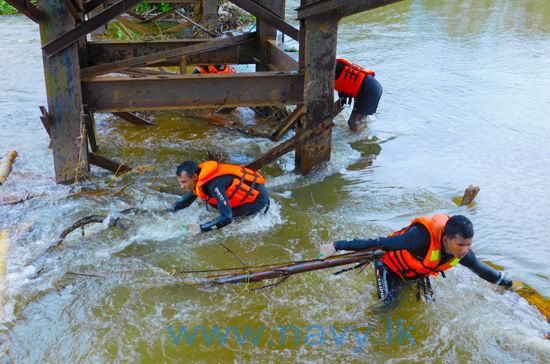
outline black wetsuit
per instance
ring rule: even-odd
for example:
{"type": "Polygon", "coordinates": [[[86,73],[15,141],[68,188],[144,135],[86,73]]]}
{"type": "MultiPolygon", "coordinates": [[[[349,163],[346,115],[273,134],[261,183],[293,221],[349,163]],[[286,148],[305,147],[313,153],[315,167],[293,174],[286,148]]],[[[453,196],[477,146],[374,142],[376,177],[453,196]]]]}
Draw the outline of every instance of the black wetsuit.
{"type": "MultiPolygon", "coordinates": [[[[220,215],[212,220],[200,225],[201,231],[204,232],[220,228],[232,222],[233,217],[245,216],[254,214],[260,211],[264,208],[268,207],[269,199],[269,194],[266,188],[263,184],[258,184],[254,187],[259,191],[258,197],[251,203],[247,203],[231,209],[226,191],[231,185],[235,177],[230,175],[223,175],[218,177],[214,178],[203,185],[202,190],[208,197],[216,199],[216,204],[209,204],[220,211],[220,215]]],[[[188,207],[197,197],[193,192],[189,192],[174,203],[172,209],[175,211],[188,207]]]]}
{"type": "MultiPolygon", "coordinates": [[[[403,234],[390,237],[384,237],[366,240],[360,239],[347,241],[343,240],[335,242],[334,246],[336,250],[350,250],[355,251],[375,247],[379,247],[384,251],[406,249],[419,260],[422,261],[426,256],[428,252],[430,244],[430,235],[427,229],[421,224],[416,224],[403,234]]],[[[512,286],[512,280],[506,277],[500,272],[494,269],[477,259],[473,251],[470,249],[466,256],[460,260],[460,264],[468,268],[480,277],[485,280],[492,283],[497,283],[508,288],[512,286]]],[[[402,279],[381,262],[378,264],[383,264],[386,269],[387,285],[390,289],[394,289],[398,286],[402,279]]],[[[442,245],[442,256],[439,264],[444,264],[454,258],[452,255],[446,253],[442,245]]]]}
{"type": "MultiPolygon", "coordinates": [[[[354,102],[352,113],[358,113],[365,116],[374,114],[376,112],[383,90],[379,82],[373,77],[369,75],[366,75],[361,84],[357,96],[354,100],[354,102]]],[[[335,80],[339,78],[345,66],[343,63],[337,61],[335,69],[335,80]]],[[[343,97],[343,94],[338,96],[343,97]]]]}

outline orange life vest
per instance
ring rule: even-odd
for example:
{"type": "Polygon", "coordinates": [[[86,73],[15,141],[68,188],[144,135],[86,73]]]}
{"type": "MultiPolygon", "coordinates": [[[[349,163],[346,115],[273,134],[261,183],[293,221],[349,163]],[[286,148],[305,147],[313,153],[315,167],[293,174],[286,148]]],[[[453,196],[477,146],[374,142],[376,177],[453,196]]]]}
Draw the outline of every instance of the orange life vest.
{"type": "Polygon", "coordinates": [[[217,74],[215,73],[223,74],[236,73],[236,70],[228,65],[229,64],[226,64],[223,70],[218,70],[218,69],[215,65],[209,64],[206,68],[200,65],[197,65],[196,68],[201,74],[217,74]]]}
{"type": "Polygon", "coordinates": [[[233,208],[244,204],[253,202],[258,197],[259,193],[255,186],[258,184],[265,184],[265,180],[261,174],[257,172],[247,168],[235,165],[227,164],[220,164],[215,161],[208,161],[198,165],[201,169],[198,178],[194,192],[195,195],[213,205],[216,205],[217,201],[215,198],[207,196],[203,191],[202,187],[206,183],[214,178],[224,175],[231,175],[235,177],[231,185],[226,190],[230,206],[233,208]]]}
{"type": "Polygon", "coordinates": [[[374,71],[364,68],[358,65],[352,63],[345,59],[340,58],[336,58],[336,61],[344,64],[344,67],[339,77],[335,81],[335,89],[337,92],[346,96],[356,98],[358,94],[361,84],[365,76],[368,74],[374,77],[375,75],[374,71]]]}
{"type": "Polygon", "coordinates": [[[436,276],[440,272],[451,268],[457,265],[461,259],[455,257],[450,261],[440,265],[441,257],[441,241],[445,225],[450,216],[442,214],[437,214],[431,217],[420,217],[416,218],[406,227],[389,235],[390,236],[402,235],[410,229],[414,224],[420,224],[427,228],[430,234],[430,245],[427,253],[423,260],[414,256],[407,250],[386,251],[381,260],[394,272],[404,279],[412,279],[420,277],[436,276]]]}

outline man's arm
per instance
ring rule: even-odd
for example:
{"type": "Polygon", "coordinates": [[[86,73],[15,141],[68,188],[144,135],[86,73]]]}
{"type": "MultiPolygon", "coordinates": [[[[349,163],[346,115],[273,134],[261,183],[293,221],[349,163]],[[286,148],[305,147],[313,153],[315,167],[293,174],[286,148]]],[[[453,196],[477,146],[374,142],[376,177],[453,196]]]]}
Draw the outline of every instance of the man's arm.
{"type": "Polygon", "coordinates": [[[216,199],[217,204],[217,208],[220,214],[220,215],[212,220],[200,225],[200,228],[202,232],[210,231],[216,229],[218,229],[231,223],[232,221],[232,212],[226,192],[225,186],[218,181],[214,180],[209,183],[208,187],[209,195],[216,199]]]}
{"type": "Polygon", "coordinates": [[[372,239],[341,240],[321,246],[320,251],[320,257],[326,258],[332,255],[338,250],[350,250],[354,251],[377,247],[386,251],[406,249],[410,251],[413,255],[420,256],[424,256],[428,250],[429,246],[429,232],[422,225],[411,227],[405,234],[389,237],[383,237],[372,239]]]}
{"type": "Polygon", "coordinates": [[[476,257],[474,252],[471,249],[464,258],[460,260],[460,264],[468,268],[480,277],[488,282],[503,286],[507,288],[512,287],[513,282],[510,278],[505,277],[503,273],[496,270],[486,264],[482,262],[476,257]]]}
{"type": "Polygon", "coordinates": [[[341,240],[334,243],[335,250],[349,250],[356,251],[375,247],[379,247],[384,250],[397,250],[406,249],[413,251],[419,248],[426,240],[429,236],[427,230],[414,226],[405,233],[403,234],[390,237],[383,237],[372,239],[341,240]]]}
{"type": "Polygon", "coordinates": [[[172,211],[176,211],[187,207],[198,197],[192,192],[190,192],[180,198],[172,204],[172,211]]]}

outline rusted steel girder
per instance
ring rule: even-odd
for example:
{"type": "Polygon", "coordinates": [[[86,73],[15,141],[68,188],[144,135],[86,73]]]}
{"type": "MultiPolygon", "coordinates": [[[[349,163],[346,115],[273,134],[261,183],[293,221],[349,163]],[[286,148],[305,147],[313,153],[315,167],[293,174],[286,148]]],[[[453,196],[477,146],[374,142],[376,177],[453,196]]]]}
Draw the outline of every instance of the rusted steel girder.
{"type": "Polygon", "coordinates": [[[267,41],[270,47],[271,63],[280,71],[289,72],[294,71],[298,71],[298,62],[290,56],[282,49],[277,46],[275,40],[271,39],[267,41]]]}
{"type": "Polygon", "coordinates": [[[168,50],[139,57],[135,57],[119,61],[92,66],[81,70],[81,78],[96,76],[132,67],[141,67],[154,64],[174,58],[193,54],[197,54],[209,50],[215,50],[243,43],[255,38],[255,33],[248,33],[228,38],[217,38],[206,42],[175,49],[168,50]]]}
{"type": "Polygon", "coordinates": [[[296,9],[297,13],[297,19],[302,19],[316,15],[333,11],[336,11],[338,18],[342,18],[348,16],[375,8],[398,2],[403,0],[360,0],[362,1],[354,0],[319,0],[309,4],[301,6],[296,9]]]}
{"type": "Polygon", "coordinates": [[[106,112],[182,109],[211,108],[247,106],[263,106],[293,104],[299,104],[303,103],[304,83],[304,77],[300,74],[262,72],[222,75],[215,74],[193,75],[176,75],[156,77],[152,76],[140,78],[104,77],[82,81],[83,96],[84,102],[98,112],[106,112]]]}
{"type": "Polygon", "coordinates": [[[234,4],[265,22],[268,23],[285,34],[298,41],[299,39],[299,30],[294,27],[288,23],[283,19],[273,12],[264,6],[254,1],[248,0],[229,0],[234,4]]]}
{"type": "Polygon", "coordinates": [[[44,54],[49,57],[66,48],[77,41],[84,36],[115,18],[119,15],[141,3],[143,0],[121,0],[90,19],[44,45],[42,48],[44,54]]]}
{"type": "Polygon", "coordinates": [[[7,3],[32,20],[36,23],[43,17],[43,13],[34,5],[28,0],[6,0],[7,3]]]}

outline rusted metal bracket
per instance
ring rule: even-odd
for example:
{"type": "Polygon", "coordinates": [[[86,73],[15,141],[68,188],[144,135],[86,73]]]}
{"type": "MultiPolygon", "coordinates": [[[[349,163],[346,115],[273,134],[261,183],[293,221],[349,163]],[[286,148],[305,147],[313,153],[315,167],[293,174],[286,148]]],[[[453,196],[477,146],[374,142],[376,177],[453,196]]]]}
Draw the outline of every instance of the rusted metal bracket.
{"type": "Polygon", "coordinates": [[[132,170],[132,168],[122,163],[118,163],[113,161],[109,159],[98,155],[94,153],[88,153],[88,159],[89,163],[110,171],[116,174],[128,172],[132,170]]]}
{"type": "Polygon", "coordinates": [[[121,0],[101,12],[87,21],[77,26],[73,29],[54,39],[46,44],[42,47],[43,52],[47,57],[51,57],[53,55],[66,48],[84,36],[115,18],[122,13],[142,2],[142,0],[121,0]]]}
{"type": "Polygon", "coordinates": [[[294,40],[299,41],[299,30],[294,27],[288,23],[283,19],[273,12],[264,6],[256,2],[249,0],[229,0],[233,3],[244,10],[271,25],[285,34],[289,36],[294,40]]]}
{"type": "Polygon", "coordinates": [[[51,126],[53,122],[53,118],[51,116],[48,112],[46,107],[40,104],[39,108],[41,112],[41,114],[40,119],[48,135],[51,139],[51,126]]]}
{"type": "Polygon", "coordinates": [[[32,20],[37,23],[43,18],[43,14],[41,10],[40,10],[28,0],[6,0],[7,3],[15,8],[20,12],[32,20]]]}
{"type": "Polygon", "coordinates": [[[128,112],[113,112],[113,114],[131,123],[139,125],[153,125],[153,122],[150,121],[140,117],[138,115],[128,112]]]}
{"type": "Polygon", "coordinates": [[[92,152],[97,152],[99,148],[98,147],[96,138],[95,121],[94,117],[93,112],[88,106],[84,104],[83,107],[83,117],[84,125],[86,129],[86,132],[90,146],[92,152]]]}
{"type": "Polygon", "coordinates": [[[403,0],[363,0],[359,1],[355,0],[319,0],[312,3],[296,8],[297,14],[297,19],[301,20],[305,18],[309,17],[334,11],[338,13],[338,18],[341,18],[369,10],[374,8],[384,6],[393,3],[398,2],[403,0]]]}

